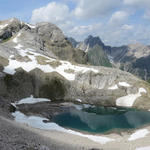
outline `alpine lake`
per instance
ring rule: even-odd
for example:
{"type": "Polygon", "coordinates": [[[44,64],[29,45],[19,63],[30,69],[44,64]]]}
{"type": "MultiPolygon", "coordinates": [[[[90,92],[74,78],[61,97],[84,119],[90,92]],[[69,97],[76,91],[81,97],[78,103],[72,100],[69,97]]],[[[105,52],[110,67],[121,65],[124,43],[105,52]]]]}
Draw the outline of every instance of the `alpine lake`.
{"type": "Polygon", "coordinates": [[[94,133],[104,133],[109,132],[114,130],[118,131],[135,129],[150,124],[150,111],[132,109],[130,108],[126,108],[106,107],[97,107],[93,106],[85,107],[81,107],[79,104],[80,109],[73,107],[70,108],[69,111],[53,116],[52,121],[65,128],[67,128],[77,130],[83,132],[94,133]]]}

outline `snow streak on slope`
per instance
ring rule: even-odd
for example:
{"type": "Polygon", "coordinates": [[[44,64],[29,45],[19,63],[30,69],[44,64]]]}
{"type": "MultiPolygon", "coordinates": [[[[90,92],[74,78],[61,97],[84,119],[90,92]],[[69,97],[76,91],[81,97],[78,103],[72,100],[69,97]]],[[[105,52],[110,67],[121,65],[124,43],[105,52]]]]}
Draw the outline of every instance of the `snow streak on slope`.
{"type": "Polygon", "coordinates": [[[139,88],[139,90],[137,94],[130,94],[126,96],[121,97],[116,100],[116,105],[119,106],[128,107],[132,107],[137,98],[138,98],[143,95],[140,94],[143,93],[147,93],[147,91],[143,88],[139,88]]]}
{"type": "MultiPolygon", "coordinates": [[[[39,56],[43,57],[43,58],[47,59],[47,62],[56,62],[59,60],[54,59],[38,53],[31,49],[28,49],[24,50],[20,48],[24,47],[20,44],[19,44],[14,48],[18,49],[18,53],[23,57],[27,56],[31,61],[25,62],[21,62],[17,60],[13,59],[16,57],[13,55],[11,55],[9,59],[9,65],[4,68],[3,72],[5,72],[9,74],[15,74],[15,69],[20,68],[20,67],[27,72],[29,72],[37,68],[41,70],[46,73],[55,72],[57,72],[63,76],[68,80],[74,80],[75,78],[75,74],[79,72],[84,73],[88,71],[92,71],[96,73],[98,73],[98,70],[88,67],[84,67],[76,65],[74,65],[67,61],[60,61],[58,62],[62,65],[59,65],[55,68],[49,64],[43,65],[39,64],[36,57],[39,56]],[[69,73],[64,70],[69,70],[69,69],[73,71],[72,73],[69,73]]],[[[17,37],[21,35],[18,35],[14,41],[17,42],[17,37]]]]}

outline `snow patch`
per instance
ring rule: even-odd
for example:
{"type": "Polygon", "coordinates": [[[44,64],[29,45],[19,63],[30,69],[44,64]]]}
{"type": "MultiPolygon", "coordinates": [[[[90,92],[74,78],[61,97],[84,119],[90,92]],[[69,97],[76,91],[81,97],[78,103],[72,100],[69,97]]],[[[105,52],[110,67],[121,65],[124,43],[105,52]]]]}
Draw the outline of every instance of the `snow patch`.
{"type": "MultiPolygon", "coordinates": [[[[36,57],[37,56],[41,56],[49,60],[49,62],[58,61],[55,59],[53,59],[43,55],[35,52],[34,50],[30,49],[23,50],[19,48],[23,47],[23,46],[19,44],[14,48],[18,49],[18,53],[22,56],[28,56],[28,58],[32,61],[26,62],[22,62],[12,59],[13,55],[10,56],[9,61],[9,65],[5,67],[4,68],[3,72],[10,74],[12,74],[12,75],[16,72],[15,69],[20,68],[20,67],[27,72],[29,72],[36,68],[40,69],[41,70],[46,73],[56,72],[60,74],[66,78],[68,80],[75,80],[75,74],[78,72],[84,73],[88,71],[92,71],[96,73],[100,72],[99,71],[93,68],[83,67],[71,64],[70,62],[66,61],[60,61],[60,63],[62,64],[55,68],[52,66],[48,64],[46,65],[41,65],[37,62],[36,57]],[[75,70],[74,71],[73,73],[68,73],[64,70],[69,69],[75,70]],[[32,54],[31,55],[29,54],[28,53],[28,52],[32,54]]],[[[16,39],[15,42],[17,41],[16,39]]]]}
{"type": "Polygon", "coordinates": [[[14,43],[18,43],[18,38],[21,34],[22,33],[18,33],[17,35],[13,40],[14,43]]]}
{"type": "Polygon", "coordinates": [[[19,102],[15,103],[15,105],[26,104],[33,104],[41,102],[50,102],[51,100],[43,98],[35,98],[31,95],[30,97],[26,98],[20,100],[19,102]]]}
{"type": "Polygon", "coordinates": [[[110,63],[114,63],[114,58],[112,56],[108,55],[108,60],[109,58],[110,63]]]}
{"type": "Polygon", "coordinates": [[[118,85],[114,85],[114,86],[107,88],[110,90],[114,90],[118,89],[118,85]]]}
{"type": "Polygon", "coordinates": [[[15,46],[16,49],[21,49],[23,46],[21,44],[17,44],[19,45],[15,46]]]}
{"type": "Polygon", "coordinates": [[[128,87],[132,86],[126,82],[119,82],[118,84],[121,86],[128,87]]]}
{"type": "Polygon", "coordinates": [[[8,26],[8,24],[3,24],[5,25],[0,25],[0,30],[1,30],[8,26]]]}
{"type": "Polygon", "coordinates": [[[146,135],[150,133],[147,129],[141,129],[143,130],[139,130],[132,134],[128,140],[129,141],[137,140],[138,139],[146,137],[146,135]]]}
{"type": "Polygon", "coordinates": [[[115,141],[116,140],[107,137],[99,136],[92,135],[82,134],[82,133],[71,130],[66,129],[61,127],[55,123],[44,123],[43,120],[47,120],[48,122],[48,120],[49,119],[35,116],[29,116],[29,117],[18,111],[17,111],[14,113],[11,114],[15,117],[15,121],[17,122],[26,124],[32,127],[44,130],[53,130],[66,133],[75,135],[87,138],[93,141],[101,144],[105,144],[109,142],[115,141]]]}
{"type": "Polygon", "coordinates": [[[31,28],[34,28],[32,29],[36,28],[36,26],[26,23],[25,24],[31,28]]]}
{"type": "Polygon", "coordinates": [[[140,97],[141,95],[142,97],[141,93],[147,93],[147,91],[143,88],[139,88],[139,92],[136,94],[130,94],[126,96],[121,97],[116,100],[116,105],[119,106],[132,107],[136,99],[140,97]]]}
{"type": "Polygon", "coordinates": [[[72,105],[75,109],[80,110],[85,109],[83,108],[87,108],[94,107],[92,105],[88,104],[76,105],[78,104],[72,104],[71,107],[72,105]]]}
{"type": "Polygon", "coordinates": [[[81,103],[83,101],[81,99],[77,99],[75,100],[81,103]]]}
{"type": "Polygon", "coordinates": [[[146,146],[148,147],[144,147],[136,148],[136,150],[150,150],[150,146],[146,146]]]}

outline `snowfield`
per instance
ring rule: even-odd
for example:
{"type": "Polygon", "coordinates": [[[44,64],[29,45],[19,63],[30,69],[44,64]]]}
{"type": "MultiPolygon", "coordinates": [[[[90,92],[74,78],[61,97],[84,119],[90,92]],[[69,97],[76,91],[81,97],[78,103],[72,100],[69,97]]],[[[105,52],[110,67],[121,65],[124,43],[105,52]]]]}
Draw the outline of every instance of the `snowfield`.
{"type": "Polygon", "coordinates": [[[146,129],[143,129],[139,130],[132,134],[128,140],[128,141],[132,141],[142,138],[146,137],[146,134],[147,136],[150,132],[146,129]]]}
{"type": "Polygon", "coordinates": [[[41,102],[50,102],[51,100],[43,98],[34,98],[31,94],[31,97],[25,98],[20,100],[20,101],[16,103],[14,103],[18,105],[23,104],[33,104],[41,102]]]}
{"type": "Polygon", "coordinates": [[[132,86],[126,82],[119,82],[118,84],[121,86],[128,87],[132,86]]]}
{"type": "Polygon", "coordinates": [[[146,146],[148,147],[144,147],[136,148],[136,150],[150,150],[150,146],[146,146]]]}
{"type": "Polygon", "coordinates": [[[0,30],[1,30],[8,26],[8,24],[3,24],[5,25],[0,25],[0,30]]]}
{"type": "Polygon", "coordinates": [[[119,106],[128,107],[132,107],[137,98],[138,98],[143,95],[140,94],[143,93],[147,93],[147,91],[143,88],[139,88],[139,90],[137,94],[130,94],[126,96],[121,97],[116,100],[116,105],[119,106]]]}
{"type": "MultiPolygon", "coordinates": [[[[40,65],[37,61],[36,56],[40,56],[45,58],[48,59],[47,62],[56,62],[57,60],[46,56],[35,52],[35,51],[31,49],[28,49],[24,50],[20,48],[24,47],[20,44],[19,44],[15,47],[18,51],[19,55],[21,55],[23,57],[27,56],[31,61],[25,62],[21,62],[14,59],[14,55],[11,55],[9,59],[9,65],[5,67],[4,68],[3,72],[10,74],[15,74],[15,69],[20,68],[20,67],[27,72],[29,72],[37,68],[41,70],[46,73],[57,72],[67,79],[68,80],[75,80],[75,74],[78,72],[84,73],[88,71],[92,71],[96,73],[100,72],[99,71],[95,69],[89,67],[83,67],[71,64],[70,62],[66,61],[58,61],[62,64],[55,68],[48,64],[44,65],[40,65]],[[71,73],[66,72],[65,70],[70,70],[69,69],[74,71],[71,73]]],[[[17,37],[21,35],[19,33],[17,36],[13,41],[16,42],[18,41],[17,37]]]]}
{"type": "Polygon", "coordinates": [[[21,36],[21,33],[18,33],[17,35],[13,40],[14,43],[18,43],[18,37],[21,36]]]}
{"type": "Polygon", "coordinates": [[[114,90],[118,89],[118,85],[117,84],[113,86],[108,88],[110,90],[114,90]]]}

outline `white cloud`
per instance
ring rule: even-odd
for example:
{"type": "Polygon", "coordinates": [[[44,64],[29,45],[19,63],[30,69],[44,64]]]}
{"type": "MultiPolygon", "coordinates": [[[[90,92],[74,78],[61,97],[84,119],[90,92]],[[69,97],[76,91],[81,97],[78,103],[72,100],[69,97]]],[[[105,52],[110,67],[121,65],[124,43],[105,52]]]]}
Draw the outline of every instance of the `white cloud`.
{"type": "Polygon", "coordinates": [[[112,25],[119,25],[125,22],[129,16],[129,14],[127,12],[123,11],[118,11],[113,14],[112,15],[109,21],[109,24],[112,25]]]}
{"type": "Polygon", "coordinates": [[[150,10],[146,10],[143,16],[143,18],[149,20],[150,22],[150,10]]]}
{"type": "Polygon", "coordinates": [[[69,8],[67,5],[59,3],[53,2],[52,2],[47,5],[43,7],[33,10],[31,20],[32,24],[33,23],[44,21],[52,22],[53,23],[58,24],[63,22],[67,20],[67,18],[71,17],[68,15],[70,15],[69,8]]]}
{"type": "Polygon", "coordinates": [[[124,0],[124,4],[135,6],[140,6],[141,7],[146,6],[146,7],[150,5],[150,0],[124,0]]]}
{"type": "Polygon", "coordinates": [[[120,5],[120,0],[99,0],[95,1],[91,0],[82,0],[78,1],[78,3],[76,9],[75,7],[74,13],[76,17],[84,19],[89,19],[94,17],[101,16],[108,14],[109,11],[110,13],[113,9],[114,8],[118,7],[119,3],[120,5]]]}
{"type": "Polygon", "coordinates": [[[89,35],[92,34],[93,35],[97,35],[98,33],[98,32],[102,26],[102,24],[100,23],[95,23],[97,24],[93,24],[85,26],[76,26],[69,31],[70,36],[76,37],[76,38],[80,40],[80,39],[85,38],[89,35]]]}
{"type": "Polygon", "coordinates": [[[91,0],[62,0],[63,3],[55,2],[51,2],[45,6],[34,10],[33,9],[31,21],[33,23],[44,21],[47,21],[55,24],[62,29],[63,32],[68,36],[72,36],[78,40],[82,40],[91,34],[94,36],[99,36],[102,40],[108,42],[105,44],[116,46],[121,45],[128,44],[134,41],[141,42],[145,44],[150,44],[150,37],[149,39],[150,32],[150,25],[145,25],[141,17],[141,12],[144,12],[143,17],[146,19],[150,20],[150,12],[148,8],[150,8],[150,0],[99,0],[95,1],[91,0]],[[75,7],[70,6],[70,1],[73,1],[73,6],[75,7]],[[138,20],[135,20],[134,16],[139,17],[138,20]],[[141,8],[140,16],[138,12],[141,8]]]}
{"type": "Polygon", "coordinates": [[[123,30],[132,30],[133,29],[133,25],[124,24],[122,27],[123,30]]]}

